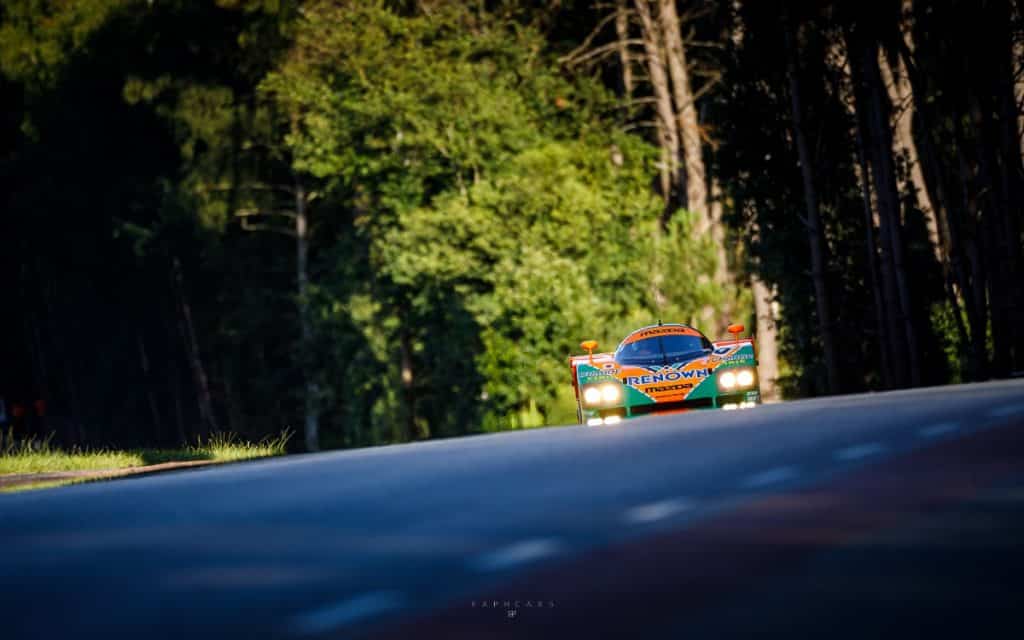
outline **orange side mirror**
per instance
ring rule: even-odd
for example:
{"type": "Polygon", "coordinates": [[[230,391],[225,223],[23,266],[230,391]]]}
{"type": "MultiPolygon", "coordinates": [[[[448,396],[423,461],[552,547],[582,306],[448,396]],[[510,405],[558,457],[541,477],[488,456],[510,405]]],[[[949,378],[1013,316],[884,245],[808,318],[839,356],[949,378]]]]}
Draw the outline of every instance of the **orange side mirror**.
{"type": "Polygon", "coordinates": [[[597,347],[599,343],[595,340],[586,340],[580,343],[580,347],[588,352],[589,359],[591,364],[593,365],[593,352],[597,347]]]}
{"type": "Polygon", "coordinates": [[[735,336],[740,333],[742,333],[745,329],[744,325],[740,324],[730,324],[727,329],[727,331],[735,336]]]}

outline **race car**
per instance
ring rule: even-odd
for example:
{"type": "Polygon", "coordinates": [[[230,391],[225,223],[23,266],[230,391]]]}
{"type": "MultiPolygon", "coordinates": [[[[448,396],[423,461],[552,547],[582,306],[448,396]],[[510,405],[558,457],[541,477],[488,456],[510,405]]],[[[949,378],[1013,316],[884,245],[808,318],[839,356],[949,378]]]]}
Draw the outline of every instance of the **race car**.
{"type": "Polygon", "coordinates": [[[755,345],[753,338],[741,338],[744,327],[735,323],[727,328],[732,338],[713,342],[695,328],[684,324],[659,324],[637,329],[627,336],[613,352],[594,353],[598,345],[595,340],[586,340],[579,345],[588,354],[569,357],[579,423],[594,426],[617,423],[625,419],[650,414],[707,408],[746,409],[760,404],[760,396],[755,345]]]}

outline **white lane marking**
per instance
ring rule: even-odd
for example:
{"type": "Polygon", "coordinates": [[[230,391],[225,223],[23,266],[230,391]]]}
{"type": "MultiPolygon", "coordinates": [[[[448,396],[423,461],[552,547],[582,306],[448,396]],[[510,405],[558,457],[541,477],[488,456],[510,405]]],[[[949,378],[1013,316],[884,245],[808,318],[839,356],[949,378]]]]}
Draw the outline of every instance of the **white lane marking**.
{"type": "Polygon", "coordinates": [[[656,521],[667,518],[675,514],[689,509],[693,506],[690,501],[682,499],[668,499],[660,501],[635,506],[629,509],[625,513],[625,519],[630,522],[635,523],[647,523],[656,521]]]}
{"type": "Polygon", "coordinates": [[[921,428],[918,432],[918,436],[925,438],[932,438],[954,432],[959,428],[958,424],[951,422],[943,422],[921,428]]]}
{"type": "Polygon", "coordinates": [[[1020,403],[1016,404],[1006,405],[1000,407],[996,407],[988,411],[988,416],[997,418],[1002,417],[1007,417],[1019,413],[1024,412],[1024,403],[1020,403]]]}
{"type": "Polygon", "coordinates": [[[298,615],[292,621],[292,628],[295,632],[306,635],[322,634],[351,624],[363,619],[401,608],[404,602],[403,596],[397,592],[387,591],[378,591],[363,594],[349,599],[298,615]]]}
{"type": "Polygon", "coordinates": [[[798,476],[798,472],[793,466],[784,466],[773,468],[747,477],[741,482],[742,487],[750,489],[758,488],[784,481],[798,476]]]}
{"type": "Polygon", "coordinates": [[[871,442],[839,449],[835,454],[836,459],[843,461],[851,461],[860,459],[881,453],[885,450],[885,446],[877,442],[871,442]]]}
{"type": "Polygon", "coordinates": [[[556,554],[561,546],[553,539],[527,539],[478,557],[474,563],[475,568],[481,571],[497,571],[533,561],[543,557],[556,554]]]}

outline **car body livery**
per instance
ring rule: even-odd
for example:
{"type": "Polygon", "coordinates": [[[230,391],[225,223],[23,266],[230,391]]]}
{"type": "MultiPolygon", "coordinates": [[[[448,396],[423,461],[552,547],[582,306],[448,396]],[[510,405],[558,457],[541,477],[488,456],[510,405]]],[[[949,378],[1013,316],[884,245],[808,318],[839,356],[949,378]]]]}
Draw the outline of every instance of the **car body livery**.
{"type": "Polygon", "coordinates": [[[613,353],[593,353],[597,346],[596,341],[586,341],[580,345],[589,354],[569,357],[580,422],[592,426],[615,423],[636,416],[701,408],[743,409],[752,407],[760,402],[755,345],[753,339],[737,337],[744,330],[741,325],[730,325],[731,339],[712,342],[698,330],[683,324],[661,324],[637,329],[622,341],[613,353]]]}

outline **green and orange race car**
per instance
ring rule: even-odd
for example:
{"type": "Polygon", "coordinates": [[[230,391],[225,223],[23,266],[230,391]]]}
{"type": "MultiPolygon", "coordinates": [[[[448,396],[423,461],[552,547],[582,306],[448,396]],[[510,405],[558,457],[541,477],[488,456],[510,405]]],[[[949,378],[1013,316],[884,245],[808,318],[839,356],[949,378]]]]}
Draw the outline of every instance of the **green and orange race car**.
{"type": "Polygon", "coordinates": [[[614,352],[594,353],[598,342],[589,339],[580,345],[588,354],[569,357],[580,423],[592,426],[617,423],[624,419],[644,415],[701,408],[746,409],[761,403],[754,339],[738,337],[744,330],[743,325],[730,325],[728,329],[733,338],[712,342],[698,330],[685,324],[659,324],[632,331],[618,346],[614,352]]]}

